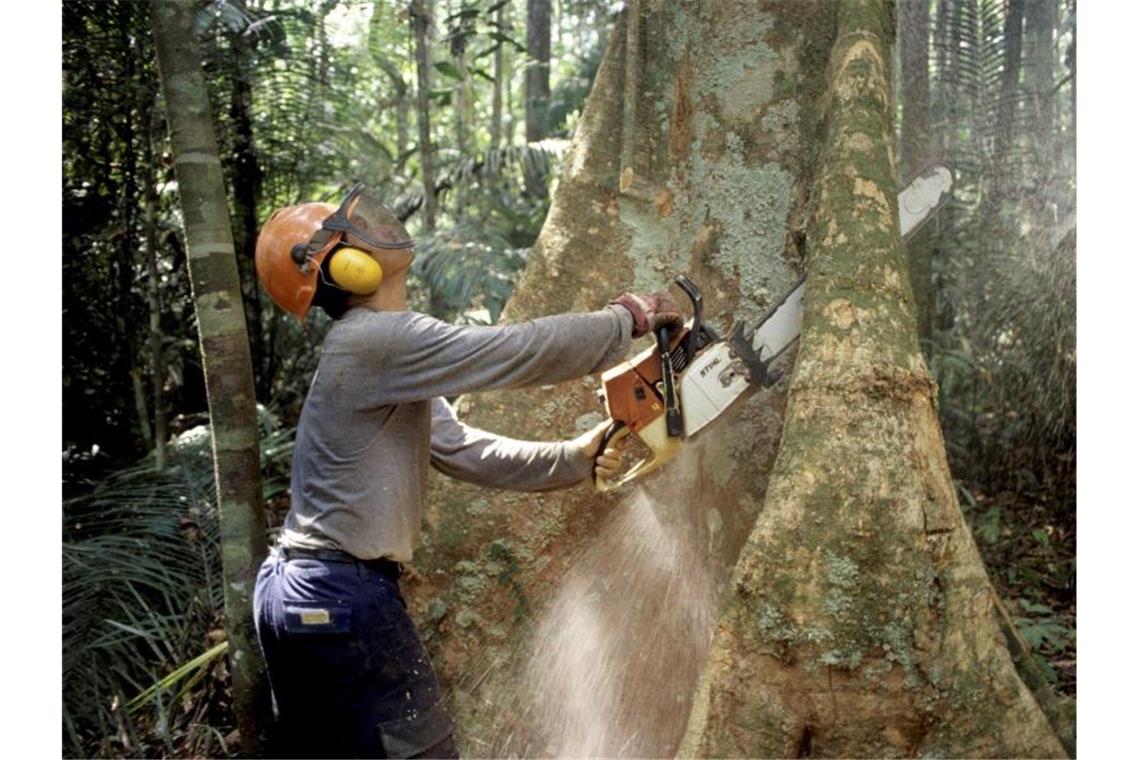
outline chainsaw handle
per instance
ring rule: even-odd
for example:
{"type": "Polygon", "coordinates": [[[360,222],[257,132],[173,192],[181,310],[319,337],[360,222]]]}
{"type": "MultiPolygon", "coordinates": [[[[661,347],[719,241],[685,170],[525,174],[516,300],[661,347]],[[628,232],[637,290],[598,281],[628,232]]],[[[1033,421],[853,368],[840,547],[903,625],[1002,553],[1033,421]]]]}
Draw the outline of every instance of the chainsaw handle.
{"type": "MultiPolygon", "coordinates": [[[[598,477],[596,471],[593,474],[596,491],[603,493],[617,489],[632,481],[645,476],[655,471],[678,454],[682,444],[682,439],[668,435],[666,428],[665,415],[661,414],[647,427],[641,429],[637,434],[650,451],[649,455],[638,462],[630,469],[613,481],[598,477]]],[[[623,423],[615,421],[605,433],[599,454],[611,443],[618,444],[633,431],[623,423]]]]}
{"type": "MultiPolygon", "coordinates": [[[[617,444],[632,431],[622,422],[613,420],[603,435],[599,446],[593,457],[594,461],[604,453],[611,443],[617,444]]],[[[591,468],[591,472],[594,483],[600,493],[611,490],[617,485],[611,485],[603,478],[599,478],[595,464],[591,468]]]]}
{"type": "Polygon", "coordinates": [[[673,281],[686,294],[692,305],[693,315],[689,333],[685,341],[684,348],[686,363],[691,361],[696,352],[703,322],[703,297],[698,287],[683,274],[678,274],[673,281]]]}
{"type": "Polygon", "coordinates": [[[593,456],[595,460],[602,455],[608,446],[622,429],[626,427],[623,422],[615,420],[611,420],[609,425],[602,437],[599,445],[593,456]]]}

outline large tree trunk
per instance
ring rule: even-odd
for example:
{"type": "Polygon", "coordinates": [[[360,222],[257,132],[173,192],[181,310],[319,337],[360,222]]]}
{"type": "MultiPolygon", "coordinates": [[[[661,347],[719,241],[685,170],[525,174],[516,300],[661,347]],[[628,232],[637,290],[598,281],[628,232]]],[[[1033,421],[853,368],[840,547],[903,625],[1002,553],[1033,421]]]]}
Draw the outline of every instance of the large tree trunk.
{"type": "Polygon", "coordinates": [[[227,639],[229,646],[235,716],[245,754],[255,754],[268,721],[268,689],[252,621],[252,595],[256,571],[267,550],[259,468],[259,441],[251,363],[238,273],[219,157],[196,38],[194,19],[197,3],[192,0],[155,0],[151,8],[163,92],[186,233],[188,261],[204,367],[211,424],[217,500],[221,525],[227,639]]]}
{"type": "MultiPolygon", "coordinates": [[[[932,400],[932,385],[918,348],[906,264],[900,253],[885,60],[890,38],[881,4],[691,2],[632,4],[615,30],[565,161],[558,192],[505,320],[597,307],[623,289],[660,289],[678,272],[687,272],[706,293],[706,316],[718,327],[756,317],[793,283],[805,255],[806,218],[813,207],[804,349],[777,472],[769,483],[783,422],[784,390],[758,394],[684,450],[679,459],[631,494],[600,497],[587,485],[557,494],[499,494],[441,479],[433,480],[424,540],[406,589],[448,690],[466,754],[624,756],[797,754],[1064,754],[1012,667],[994,620],[988,581],[954,498],[932,400]],[[722,602],[728,607],[705,665],[722,602]],[[981,721],[963,724],[966,709],[981,721]]],[[[580,380],[545,389],[477,394],[458,405],[471,424],[521,437],[560,438],[599,421],[595,380],[580,380]]]]}
{"type": "MultiPolygon", "coordinates": [[[[781,423],[782,393],[754,396],[658,479],[630,497],[599,497],[588,484],[557,495],[496,493],[442,479],[433,480],[425,537],[407,587],[451,696],[465,753],[484,756],[554,752],[663,757],[675,751],[711,635],[722,587],[760,506],[781,423]],[[543,632],[573,633],[581,629],[556,624],[596,599],[597,637],[583,637],[572,646],[552,647],[543,632]],[[585,684],[594,691],[596,711],[583,717],[563,695],[585,684]],[[547,685],[530,678],[545,672],[558,675],[547,685]]],[[[552,208],[504,318],[512,322],[556,312],[599,308],[623,290],[665,288],[675,273],[686,272],[704,289],[707,316],[723,329],[734,318],[755,318],[795,281],[806,188],[801,181],[812,162],[814,105],[819,98],[827,35],[805,35],[803,29],[830,28],[828,4],[787,2],[768,9],[732,3],[667,3],[639,19],[648,44],[628,50],[626,17],[614,32],[567,157],[552,208]],[[627,108],[633,110],[636,128],[622,138],[627,108]],[[626,86],[626,71],[640,71],[640,89],[626,86]]],[[[563,438],[600,420],[595,378],[544,389],[478,394],[460,404],[472,424],[520,437],[563,438]]]]}
{"type": "Polygon", "coordinates": [[[997,621],[988,578],[957,503],[934,406],[934,386],[917,345],[914,313],[899,245],[894,162],[890,148],[889,29],[883,0],[846,0],[841,5],[823,113],[827,129],[813,196],[817,203],[808,238],[808,290],[800,350],[790,390],[785,427],[764,506],[733,575],[732,589],[703,678],[681,754],[767,757],[806,756],[869,757],[908,756],[1057,757],[1065,754],[1042,712],[1014,670],[997,621]]]}

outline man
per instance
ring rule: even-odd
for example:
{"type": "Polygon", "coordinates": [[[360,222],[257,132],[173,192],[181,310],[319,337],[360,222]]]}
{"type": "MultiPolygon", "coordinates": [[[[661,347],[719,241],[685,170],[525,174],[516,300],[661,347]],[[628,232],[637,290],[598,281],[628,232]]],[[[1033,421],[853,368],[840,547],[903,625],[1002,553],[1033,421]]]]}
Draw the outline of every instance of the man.
{"type": "Polygon", "coordinates": [[[589,477],[593,467],[609,478],[620,465],[612,448],[596,457],[603,428],[566,442],[521,442],[474,429],[458,421],[445,397],[481,390],[553,383],[601,371],[625,357],[632,339],[661,325],[681,322],[669,294],[622,295],[601,311],[542,318],[521,324],[495,327],[454,326],[407,309],[405,276],[413,259],[412,242],[398,220],[357,185],[339,208],[312,202],[278,210],[262,228],[255,254],[259,279],[278,305],[302,319],[315,303],[336,319],[323,342],[321,359],[303,407],[294,445],[291,504],[279,543],[261,567],[255,593],[255,622],[268,669],[280,731],[278,754],[303,756],[454,757],[458,754],[436,676],[406,610],[398,585],[402,564],[410,561],[418,538],[428,464],[453,477],[500,488],[537,491],[570,486],[589,477]]]}

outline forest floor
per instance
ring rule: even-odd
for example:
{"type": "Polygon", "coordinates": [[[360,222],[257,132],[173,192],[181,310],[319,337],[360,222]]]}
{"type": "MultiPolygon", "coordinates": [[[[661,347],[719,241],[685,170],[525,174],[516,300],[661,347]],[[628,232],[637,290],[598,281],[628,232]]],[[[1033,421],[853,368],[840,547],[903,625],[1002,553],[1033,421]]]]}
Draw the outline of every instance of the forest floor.
{"type": "Polygon", "coordinates": [[[962,505],[991,578],[1022,636],[1033,649],[1057,693],[1065,697],[1076,697],[1076,524],[1074,488],[1044,487],[1002,491],[991,494],[963,486],[962,505]]]}

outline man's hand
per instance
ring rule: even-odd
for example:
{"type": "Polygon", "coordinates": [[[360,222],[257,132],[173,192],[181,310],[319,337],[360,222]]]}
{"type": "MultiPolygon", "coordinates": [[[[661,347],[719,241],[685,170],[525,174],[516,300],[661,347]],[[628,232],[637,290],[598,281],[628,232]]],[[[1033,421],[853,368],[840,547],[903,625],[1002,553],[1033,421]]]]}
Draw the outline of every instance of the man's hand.
{"type": "Polygon", "coordinates": [[[612,479],[620,473],[622,465],[621,445],[612,442],[606,447],[605,451],[599,452],[603,437],[610,424],[608,420],[601,423],[593,429],[573,440],[573,444],[577,447],[582,457],[587,460],[593,460],[593,470],[596,478],[612,479]]]}
{"type": "Polygon", "coordinates": [[[644,294],[625,293],[609,303],[621,305],[631,312],[634,320],[633,337],[637,338],[651,332],[655,333],[658,328],[668,325],[678,327],[683,324],[683,319],[677,305],[668,291],[659,291],[654,293],[644,294]]]}

